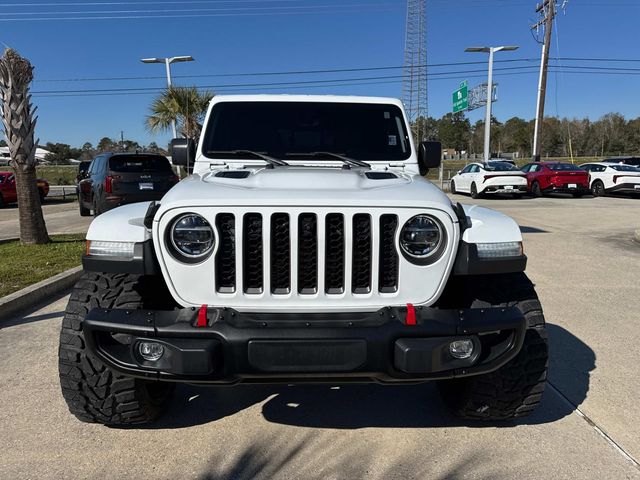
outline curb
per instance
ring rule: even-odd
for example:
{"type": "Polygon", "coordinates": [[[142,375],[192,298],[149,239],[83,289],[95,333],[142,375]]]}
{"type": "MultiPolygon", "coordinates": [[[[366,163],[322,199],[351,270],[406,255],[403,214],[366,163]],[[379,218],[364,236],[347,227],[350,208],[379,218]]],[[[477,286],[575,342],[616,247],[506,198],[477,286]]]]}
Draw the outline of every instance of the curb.
{"type": "Polygon", "coordinates": [[[19,238],[19,237],[16,237],[12,238],[0,239],[0,244],[1,244],[12,242],[21,240],[19,238]]]}
{"type": "Polygon", "coordinates": [[[82,273],[82,266],[78,266],[20,290],[4,297],[0,298],[0,321],[6,320],[17,313],[35,305],[49,297],[64,291],[74,285],[80,277],[82,273]]]}

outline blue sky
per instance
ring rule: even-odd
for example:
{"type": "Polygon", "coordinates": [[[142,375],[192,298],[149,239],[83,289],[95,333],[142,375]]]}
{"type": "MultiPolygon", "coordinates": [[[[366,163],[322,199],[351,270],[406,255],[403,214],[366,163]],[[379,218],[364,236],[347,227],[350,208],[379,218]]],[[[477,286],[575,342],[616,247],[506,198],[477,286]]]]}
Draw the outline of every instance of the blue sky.
{"type": "MultiPolygon", "coordinates": [[[[208,86],[399,76],[400,70],[251,77],[234,76],[206,77],[202,75],[392,66],[402,65],[406,8],[405,0],[201,0],[197,2],[148,1],[89,1],[33,0],[9,4],[10,0],[0,0],[0,40],[31,60],[37,69],[33,92],[147,88],[161,88],[165,85],[163,65],[143,65],[138,59],[151,56],[194,55],[196,62],[173,65],[174,84],[208,86]],[[127,76],[128,80],[72,81],[68,79],[107,78],[127,76]],[[144,18],[59,19],[90,16],[97,17],[139,16],[144,18]]],[[[534,0],[428,0],[428,51],[430,64],[486,60],[486,55],[464,53],[466,46],[510,44],[520,46],[520,51],[498,54],[497,59],[537,59],[514,64],[496,64],[496,68],[532,66],[527,74],[497,76],[500,98],[493,111],[500,120],[516,115],[526,118],[534,117],[539,45],[533,40],[529,26],[537,20],[534,0]]],[[[121,94],[70,96],[33,95],[40,115],[38,132],[41,142],[65,142],[78,147],[87,140],[95,144],[103,135],[118,138],[121,134],[145,144],[154,141],[165,145],[170,135],[151,135],[144,129],[144,119],[153,94],[121,94]]],[[[640,60],[637,48],[637,30],[640,19],[640,0],[571,0],[559,18],[551,56],[640,60]]],[[[636,73],[620,70],[618,75],[559,73],[550,75],[547,108],[548,115],[597,118],[614,110],[631,117],[640,116],[637,96],[640,62],[563,61],[559,69],[569,66],[637,69],[636,73]]],[[[323,93],[401,96],[401,79],[377,79],[366,85],[266,89],[259,86],[212,88],[217,92],[256,93],[323,93]]],[[[472,86],[485,80],[485,73],[454,73],[469,70],[484,70],[484,65],[432,67],[430,73],[453,72],[429,83],[429,114],[438,117],[451,110],[451,92],[466,78],[472,86]]],[[[482,110],[469,113],[472,122],[482,117],[482,110]]]]}

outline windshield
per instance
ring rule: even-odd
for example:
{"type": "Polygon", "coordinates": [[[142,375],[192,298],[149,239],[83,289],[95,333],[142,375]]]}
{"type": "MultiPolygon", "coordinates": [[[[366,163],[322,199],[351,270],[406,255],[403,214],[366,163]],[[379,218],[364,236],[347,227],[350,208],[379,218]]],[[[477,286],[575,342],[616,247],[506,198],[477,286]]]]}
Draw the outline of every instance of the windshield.
{"type": "MultiPolygon", "coordinates": [[[[213,107],[203,141],[203,154],[210,158],[223,158],[225,152],[240,150],[250,150],[278,158],[296,159],[296,153],[302,159],[308,159],[310,153],[325,152],[343,155],[357,160],[376,161],[395,161],[406,160],[411,154],[408,137],[402,112],[397,106],[385,104],[336,103],[320,102],[222,102],[213,107]]],[[[330,156],[314,156],[314,161],[336,161],[330,156]]]]}
{"type": "Polygon", "coordinates": [[[516,167],[508,163],[504,162],[491,162],[493,163],[488,163],[484,164],[484,169],[488,171],[509,171],[518,170],[516,167]]]}
{"type": "Polygon", "coordinates": [[[4,183],[4,182],[7,177],[7,175],[3,174],[0,174],[0,184],[4,183]]]}
{"type": "Polygon", "coordinates": [[[161,156],[141,155],[122,155],[120,156],[114,156],[109,159],[109,168],[111,171],[125,173],[154,172],[171,172],[171,166],[167,158],[161,156]]]}
{"type": "Polygon", "coordinates": [[[548,164],[547,166],[550,170],[559,171],[581,171],[582,169],[576,165],[564,163],[559,163],[557,164],[548,164]]]}
{"type": "Polygon", "coordinates": [[[628,165],[610,165],[610,168],[612,168],[618,171],[632,172],[636,172],[636,173],[640,172],[640,170],[636,167],[628,165]]]}

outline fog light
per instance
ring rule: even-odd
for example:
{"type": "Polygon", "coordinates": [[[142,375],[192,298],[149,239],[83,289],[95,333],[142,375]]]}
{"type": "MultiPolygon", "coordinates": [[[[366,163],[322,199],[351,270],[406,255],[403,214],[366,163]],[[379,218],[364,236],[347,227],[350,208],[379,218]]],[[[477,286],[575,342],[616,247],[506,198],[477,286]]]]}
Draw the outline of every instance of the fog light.
{"type": "Polygon", "coordinates": [[[154,342],[139,342],[138,347],[139,353],[144,360],[155,362],[161,358],[164,352],[164,348],[161,344],[154,342]]]}
{"type": "Polygon", "coordinates": [[[450,343],[449,350],[451,356],[457,359],[466,359],[470,358],[474,350],[474,345],[471,339],[466,339],[464,340],[456,340],[450,343]]]}

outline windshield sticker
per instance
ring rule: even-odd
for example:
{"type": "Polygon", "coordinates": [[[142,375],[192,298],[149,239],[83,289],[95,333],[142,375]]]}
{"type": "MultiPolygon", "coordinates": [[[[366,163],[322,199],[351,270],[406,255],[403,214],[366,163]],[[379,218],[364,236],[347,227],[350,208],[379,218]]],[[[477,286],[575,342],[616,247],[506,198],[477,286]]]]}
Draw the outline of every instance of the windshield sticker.
{"type": "Polygon", "coordinates": [[[391,118],[390,116],[390,112],[384,112],[384,117],[385,119],[389,119],[391,118]]]}
{"type": "Polygon", "coordinates": [[[389,135],[388,138],[388,145],[391,146],[397,146],[397,136],[395,135],[389,135]]]}

